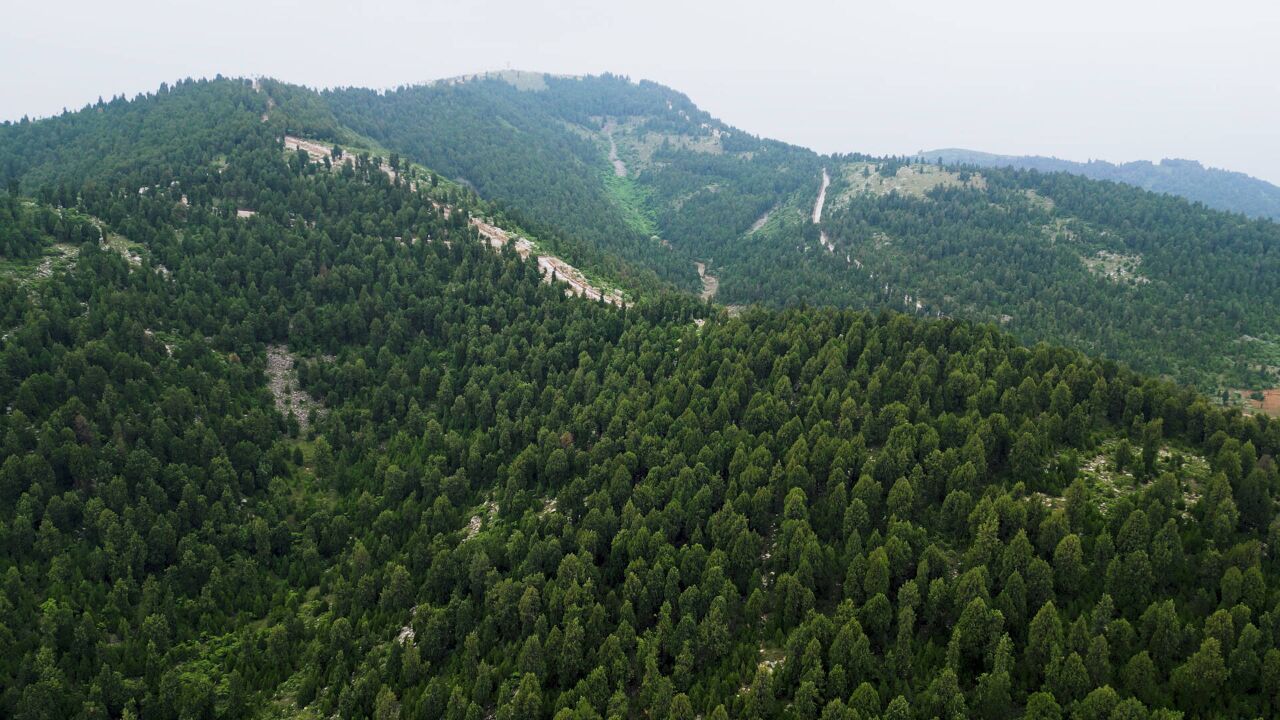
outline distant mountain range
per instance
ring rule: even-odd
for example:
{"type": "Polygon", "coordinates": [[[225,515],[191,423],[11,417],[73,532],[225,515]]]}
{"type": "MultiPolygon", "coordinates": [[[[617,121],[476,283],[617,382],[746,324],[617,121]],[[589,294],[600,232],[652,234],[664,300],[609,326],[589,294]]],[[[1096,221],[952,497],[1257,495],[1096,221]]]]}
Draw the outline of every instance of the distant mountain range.
{"type": "Polygon", "coordinates": [[[1146,190],[1174,195],[1202,203],[1211,208],[1244,214],[1250,217],[1280,219],[1280,187],[1244,173],[1203,166],[1198,160],[1164,159],[1158,163],[1139,161],[1116,164],[1104,161],[1078,162],[1043,156],[1021,156],[1003,155],[958,148],[948,148],[924,152],[919,156],[931,161],[941,160],[948,164],[960,164],[984,167],[1009,167],[1047,172],[1067,172],[1098,180],[1106,180],[1132,185],[1146,190]]]}

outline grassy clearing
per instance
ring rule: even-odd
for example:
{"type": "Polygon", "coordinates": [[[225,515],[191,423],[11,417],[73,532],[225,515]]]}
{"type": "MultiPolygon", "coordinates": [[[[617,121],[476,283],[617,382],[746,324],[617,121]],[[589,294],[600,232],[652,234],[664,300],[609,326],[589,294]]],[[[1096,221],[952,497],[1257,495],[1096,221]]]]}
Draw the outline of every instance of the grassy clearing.
{"type": "MultiPolygon", "coordinates": [[[[725,152],[719,137],[711,133],[701,134],[661,133],[644,130],[642,126],[643,118],[625,118],[618,121],[612,129],[612,135],[616,144],[618,154],[633,175],[654,166],[653,155],[666,144],[671,148],[711,154],[721,154],[725,152]]],[[[591,134],[603,138],[599,130],[593,129],[591,134]]],[[[608,140],[604,137],[604,147],[608,147],[608,140]]]]}
{"type": "MultiPolygon", "coordinates": [[[[1158,448],[1154,474],[1149,479],[1139,480],[1133,471],[1141,465],[1141,448],[1131,447],[1132,459],[1122,468],[1117,468],[1116,461],[1123,439],[1113,438],[1101,444],[1091,455],[1081,458],[1077,475],[1084,480],[1091,499],[1102,512],[1121,498],[1142,490],[1163,473],[1171,473],[1177,480],[1182,493],[1182,506],[1177,509],[1186,512],[1198,500],[1211,472],[1207,459],[1186,448],[1167,443],[1158,448]]],[[[1052,509],[1065,507],[1065,497],[1034,493],[1035,497],[1052,509]]]]}
{"type": "Polygon", "coordinates": [[[1055,208],[1055,204],[1052,199],[1040,194],[1033,189],[1027,189],[1022,192],[1032,204],[1048,212],[1052,212],[1055,208]]]}
{"type": "Polygon", "coordinates": [[[54,248],[54,246],[48,246],[45,254],[39,257],[18,259],[0,258],[0,276],[14,281],[21,285],[25,285],[34,279],[36,270],[46,259],[55,255],[62,256],[54,248]]]}
{"type": "Polygon", "coordinates": [[[1223,344],[1220,354],[1222,359],[1217,372],[1209,374],[1197,385],[1206,390],[1214,402],[1226,406],[1239,408],[1246,413],[1264,412],[1274,416],[1280,416],[1280,357],[1280,334],[1260,333],[1256,335],[1245,334],[1223,344]],[[1260,400],[1254,397],[1255,393],[1263,394],[1260,400]]]}
{"type": "Polygon", "coordinates": [[[40,257],[17,259],[0,258],[0,275],[11,279],[20,285],[25,286],[51,278],[55,273],[69,269],[78,255],[79,247],[68,243],[54,243],[45,247],[44,252],[40,257]]]}
{"type": "Polygon", "coordinates": [[[542,91],[548,88],[543,73],[517,70],[503,70],[485,74],[495,76],[522,91],[542,91]]]}
{"type": "Polygon", "coordinates": [[[763,669],[770,674],[774,673],[778,666],[785,662],[786,658],[785,651],[779,647],[760,646],[758,668],[763,669]]]}
{"type": "Polygon", "coordinates": [[[912,197],[925,198],[928,192],[938,187],[950,186],[986,189],[986,179],[979,173],[949,171],[931,164],[915,164],[901,166],[892,177],[883,175],[877,170],[877,164],[869,162],[856,162],[844,165],[840,170],[844,189],[832,202],[833,208],[843,207],[854,196],[864,193],[886,195],[893,192],[912,197]]]}
{"type": "Polygon", "coordinates": [[[656,224],[646,211],[647,192],[629,177],[621,177],[610,171],[602,176],[607,191],[621,211],[624,221],[633,229],[650,237],[658,237],[656,224]]]}
{"type": "Polygon", "coordinates": [[[1280,335],[1263,334],[1258,336],[1245,335],[1238,339],[1237,345],[1243,351],[1239,354],[1244,360],[1248,371],[1255,375],[1254,381],[1248,385],[1250,390],[1271,388],[1280,381],[1280,335]]]}
{"type": "MultiPolygon", "coordinates": [[[[49,243],[43,248],[41,256],[30,258],[10,258],[0,257],[0,277],[8,278],[23,286],[52,277],[56,272],[68,270],[74,263],[79,253],[79,246],[71,243],[49,243]]],[[[84,214],[73,208],[63,208],[58,210],[59,214],[68,219],[96,224],[101,230],[103,224],[96,219],[84,214]]],[[[122,236],[114,236],[116,244],[129,243],[122,236]]],[[[25,207],[36,207],[36,203],[28,200],[22,202],[25,207]]],[[[135,244],[129,245],[134,248],[139,247],[135,244]]]]}
{"type": "Polygon", "coordinates": [[[141,260],[140,251],[143,245],[128,239],[121,235],[108,232],[106,235],[106,246],[112,250],[118,253],[128,261],[132,265],[141,265],[141,260]]]}
{"type": "Polygon", "coordinates": [[[1139,254],[1127,254],[1114,252],[1106,250],[1100,250],[1095,255],[1081,257],[1082,261],[1091,273],[1118,284],[1139,285],[1146,284],[1151,281],[1139,272],[1143,257],[1139,254]]]}

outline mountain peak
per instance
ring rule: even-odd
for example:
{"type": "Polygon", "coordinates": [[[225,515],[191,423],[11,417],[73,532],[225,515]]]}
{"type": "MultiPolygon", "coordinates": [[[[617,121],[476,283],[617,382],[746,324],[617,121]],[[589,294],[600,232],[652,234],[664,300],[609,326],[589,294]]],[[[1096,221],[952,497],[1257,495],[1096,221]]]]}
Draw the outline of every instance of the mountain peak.
{"type": "Polygon", "coordinates": [[[557,74],[508,68],[500,70],[493,70],[470,73],[418,83],[424,85],[457,85],[486,80],[501,80],[520,90],[541,91],[547,88],[546,79],[551,78],[569,80],[583,79],[582,75],[557,74]]]}

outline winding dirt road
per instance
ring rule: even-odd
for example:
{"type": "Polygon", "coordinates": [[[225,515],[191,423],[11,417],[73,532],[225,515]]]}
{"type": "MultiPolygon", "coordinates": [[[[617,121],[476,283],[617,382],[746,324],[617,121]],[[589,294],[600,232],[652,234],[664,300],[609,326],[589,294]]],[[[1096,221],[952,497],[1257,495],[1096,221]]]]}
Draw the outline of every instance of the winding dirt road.
{"type": "Polygon", "coordinates": [[[609,159],[613,167],[615,176],[620,177],[627,177],[628,173],[627,167],[618,155],[617,146],[613,137],[613,131],[617,124],[611,119],[604,123],[602,130],[608,139],[610,147],[609,154],[609,159]]]}
{"type": "MultiPolygon", "coordinates": [[[[822,180],[819,193],[812,214],[812,222],[818,225],[821,221],[821,216],[825,203],[826,195],[830,182],[830,178],[825,166],[822,171],[822,180]]],[[[825,249],[830,253],[834,253],[834,245],[824,231],[820,231],[820,242],[825,249]]]]}
{"type": "Polygon", "coordinates": [[[746,234],[750,235],[761,229],[768,221],[773,211],[771,208],[769,211],[767,211],[751,225],[746,234]]]}
{"type": "Polygon", "coordinates": [[[825,167],[822,171],[822,180],[819,193],[812,214],[812,221],[815,225],[821,222],[821,216],[825,202],[826,193],[830,183],[830,177],[825,167]]]}

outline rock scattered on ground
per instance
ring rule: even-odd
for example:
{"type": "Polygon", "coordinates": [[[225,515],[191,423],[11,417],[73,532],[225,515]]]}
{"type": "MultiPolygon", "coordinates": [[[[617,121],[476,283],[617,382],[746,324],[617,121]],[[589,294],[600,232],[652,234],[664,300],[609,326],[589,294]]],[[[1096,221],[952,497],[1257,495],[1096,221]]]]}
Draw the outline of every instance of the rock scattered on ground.
{"type": "MultiPolygon", "coordinates": [[[[536,261],[545,282],[559,281],[568,285],[566,294],[581,296],[593,300],[601,300],[619,306],[625,306],[625,302],[620,292],[600,288],[592,284],[580,270],[559,258],[551,255],[537,255],[536,261]]],[[[513,240],[512,234],[475,216],[469,218],[471,224],[488,244],[495,250],[500,249],[513,240]]],[[[314,159],[332,158],[332,149],[320,143],[286,135],[283,140],[287,150],[302,150],[314,159]]],[[[534,254],[534,246],[528,239],[514,236],[514,248],[522,258],[527,259],[534,254]]],[[[395,182],[397,178],[396,171],[384,162],[379,168],[395,182]]],[[[447,219],[455,208],[437,204],[437,208],[443,211],[447,219]]],[[[354,156],[344,153],[340,163],[354,163],[354,156]]],[[[410,181],[410,189],[416,189],[416,183],[410,181]]]]}
{"type": "Polygon", "coordinates": [[[710,300],[717,294],[719,282],[716,277],[707,273],[705,263],[699,262],[694,262],[703,286],[701,296],[704,301],[710,300]]]}
{"type": "MultiPolygon", "coordinates": [[[[467,525],[463,541],[467,541],[473,539],[479,532],[483,524],[483,516],[478,513],[470,517],[467,525]]],[[[485,514],[490,518],[495,517],[499,511],[499,505],[495,502],[490,500],[485,502],[482,508],[485,514]]]]}
{"type": "Polygon", "coordinates": [[[274,398],[277,410],[287,417],[291,409],[298,422],[300,432],[305,433],[308,428],[311,411],[315,410],[317,415],[322,415],[325,409],[307,393],[300,388],[295,368],[296,360],[286,347],[281,345],[272,345],[267,348],[267,367],[268,385],[274,398]]]}

